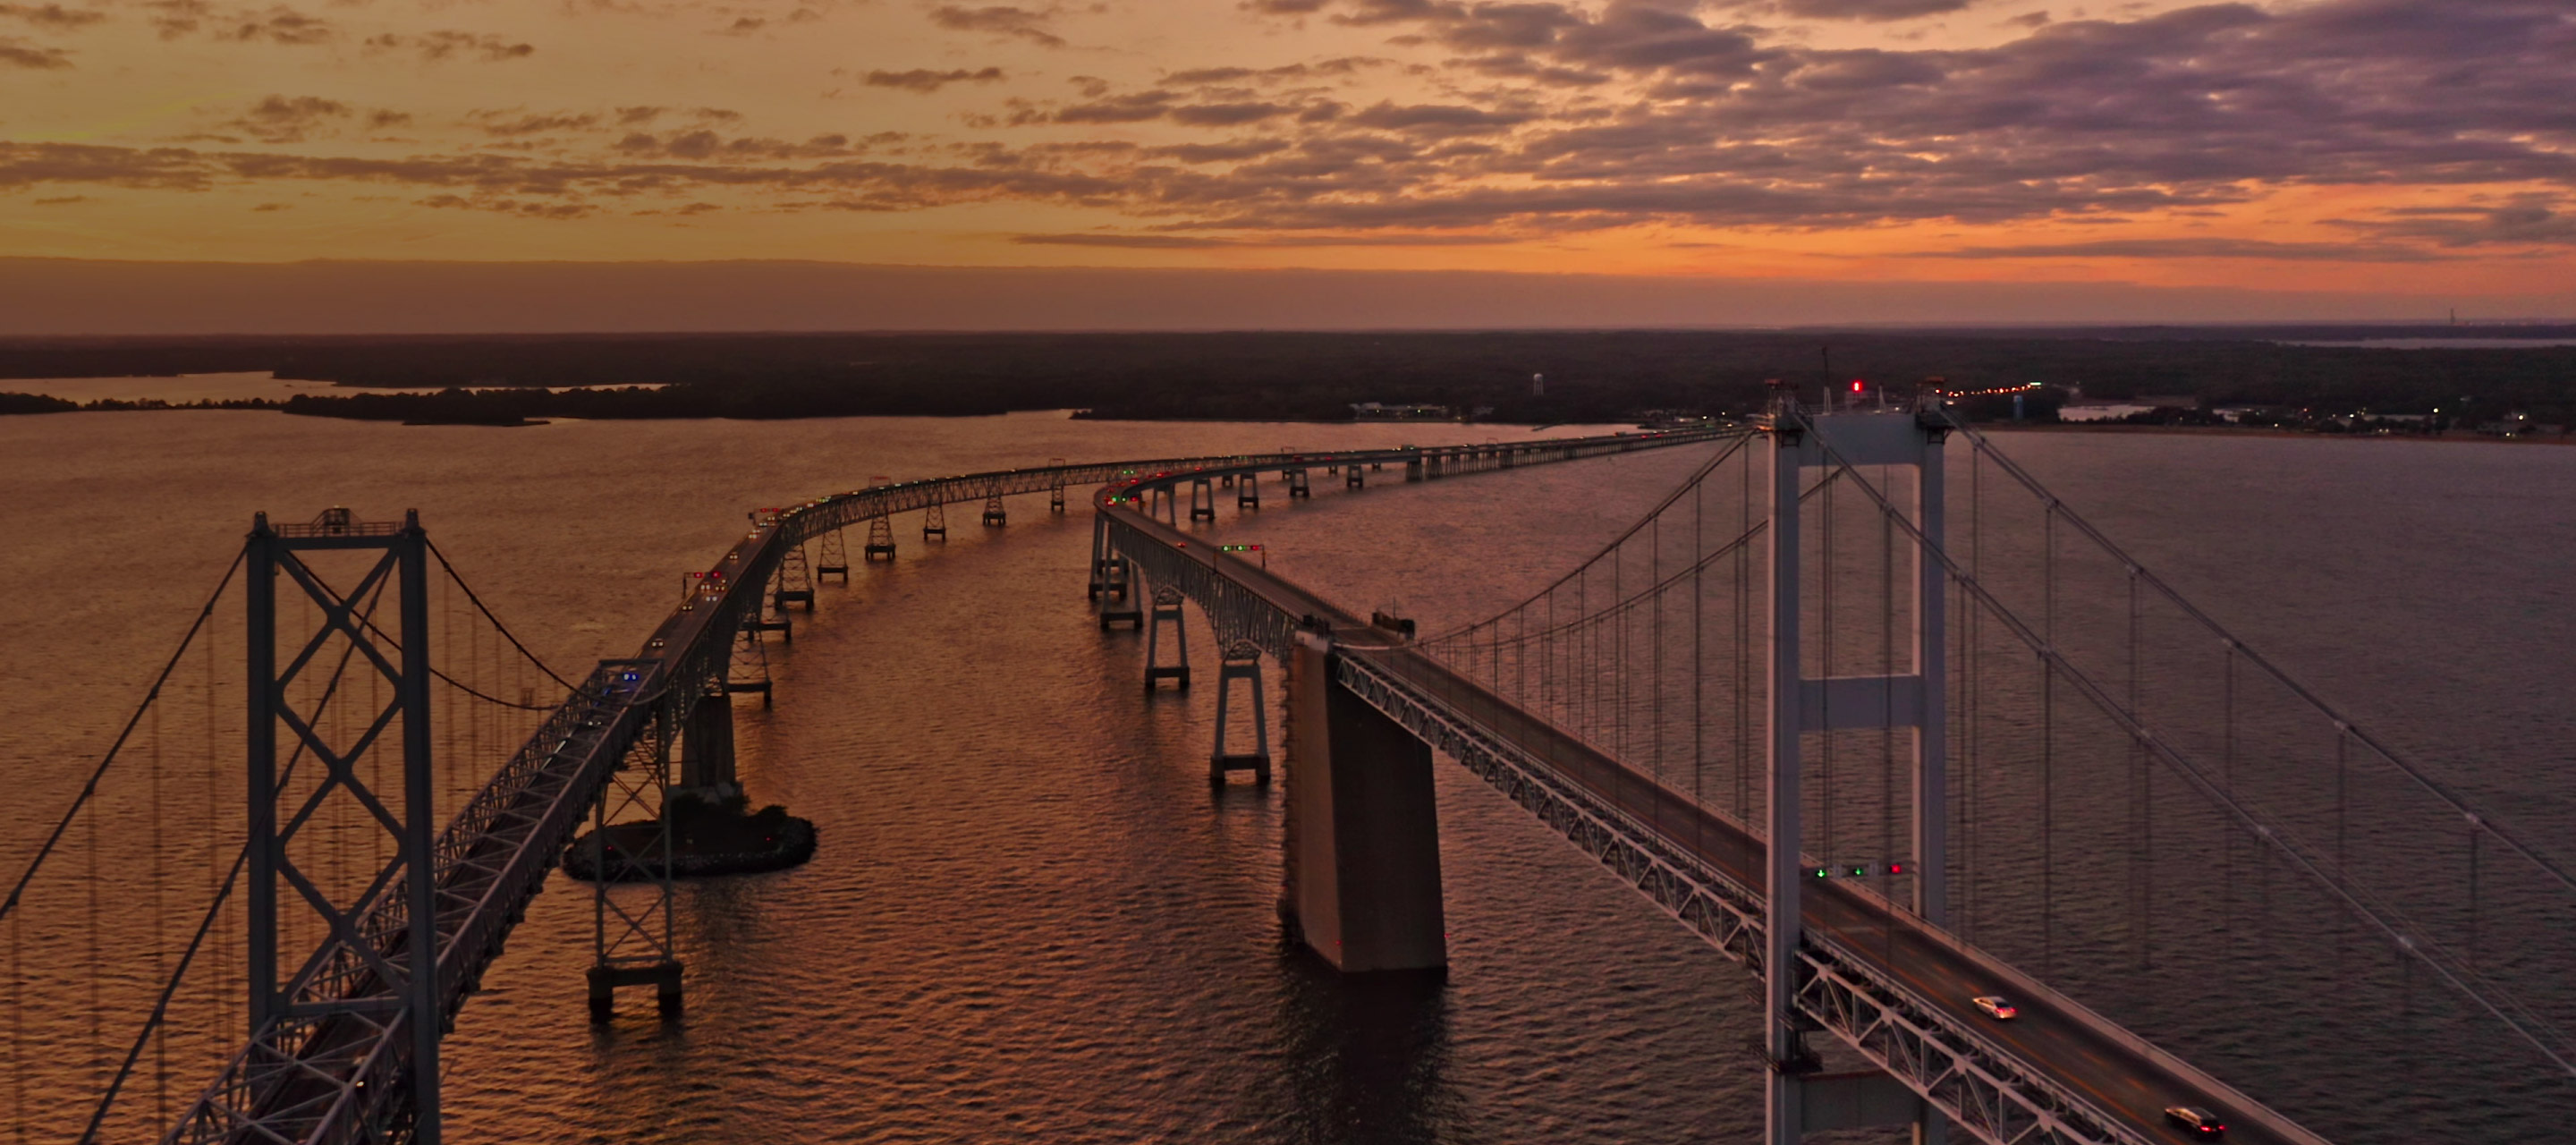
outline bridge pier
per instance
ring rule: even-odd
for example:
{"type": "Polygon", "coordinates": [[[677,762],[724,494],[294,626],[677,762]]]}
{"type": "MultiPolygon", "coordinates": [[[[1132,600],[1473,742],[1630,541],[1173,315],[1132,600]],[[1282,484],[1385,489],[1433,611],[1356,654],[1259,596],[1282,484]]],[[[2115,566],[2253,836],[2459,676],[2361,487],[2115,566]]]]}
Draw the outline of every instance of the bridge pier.
{"type": "Polygon", "coordinates": [[[1271,780],[1271,765],[1260,665],[1261,649],[1248,639],[1227,647],[1221,655],[1215,721],[1215,741],[1211,756],[1210,783],[1223,785],[1232,771],[1251,770],[1257,784],[1266,786],[1271,780]],[[1236,680],[1244,681],[1248,688],[1253,730],[1254,750],[1250,753],[1228,753],[1230,702],[1236,680]]]}
{"type": "Polygon", "coordinates": [[[1216,497],[1211,480],[1204,476],[1193,478],[1190,493],[1190,519],[1194,522],[1202,520],[1214,521],[1216,517],[1216,497]]]}
{"type": "Polygon", "coordinates": [[[838,576],[846,586],[849,579],[849,568],[846,557],[846,542],[841,529],[835,528],[821,534],[817,564],[814,569],[814,575],[817,582],[828,576],[838,576]]]}
{"type": "Polygon", "coordinates": [[[1237,483],[1237,499],[1238,509],[1248,508],[1258,509],[1260,505],[1257,474],[1250,472],[1245,472],[1237,483]]]}
{"type": "Polygon", "coordinates": [[[944,516],[944,506],[938,503],[934,503],[926,507],[924,516],[923,533],[925,541],[935,537],[944,541],[947,533],[944,516]]]}
{"type": "Polygon", "coordinates": [[[1143,686],[1148,693],[1155,691],[1160,680],[1173,679],[1180,690],[1186,691],[1190,685],[1190,671],[1186,647],[1186,623],[1183,593],[1167,583],[1154,588],[1150,618],[1146,623],[1148,640],[1143,686]],[[1172,664],[1160,663],[1165,624],[1170,625],[1172,664]]]}
{"type": "Polygon", "coordinates": [[[890,519],[882,515],[870,519],[868,536],[863,548],[863,561],[873,562],[881,558],[889,563],[895,560],[896,546],[892,539],[890,519]]]}
{"type": "Polygon", "coordinates": [[[1285,469],[1282,474],[1286,484],[1287,495],[1290,500],[1311,499],[1311,489],[1308,470],[1304,468],[1285,469]]]}
{"type": "Polygon", "coordinates": [[[1286,906],[1300,940],[1337,969],[1348,973],[1442,970],[1446,964],[1446,939],[1430,746],[1333,679],[1331,640],[1316,633],[1299,633],[1287,666],[1289,737],[1295,756],[1287,775],[1286,906]]]}
{"type": "Polygon", "coordinates": [[[680,787],[698,791],[709,791],[717,788],[738,786],[733,711],[731,704],[723,695],[700,699],[683,717],[680,787]]]}
{"type": "Polygon", "coordinates": [[[981,516],[981,523],[988,527],[1004,527],[1007,523],[1007,514],[1002,496],[997,492],[987,497],[981,516]]]}

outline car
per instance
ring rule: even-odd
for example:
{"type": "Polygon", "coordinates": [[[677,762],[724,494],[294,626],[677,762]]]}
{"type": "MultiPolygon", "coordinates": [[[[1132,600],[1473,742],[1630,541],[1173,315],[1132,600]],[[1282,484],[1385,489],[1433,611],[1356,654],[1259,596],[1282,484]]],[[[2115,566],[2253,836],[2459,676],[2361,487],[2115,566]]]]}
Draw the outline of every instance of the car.
{"type": "Polygon", "coordinates": [[[1971,998],[1973,1004],[1997,1020],[2010,1020],[2016,1017],[2018,1012],[2017,1007],[2001,996],[1988,995],[1971,998]]]}
{"type": "Polygon", "coordinates": [[[2217,1139],[2225,1136],[2226,1126],[2214,1113],[2204,1108],[2195,1106],[2175,1106],[2164,1109],[2166,1118],[2187,1130],[2193,1137],[2201,1139],[2217,1139]]]}

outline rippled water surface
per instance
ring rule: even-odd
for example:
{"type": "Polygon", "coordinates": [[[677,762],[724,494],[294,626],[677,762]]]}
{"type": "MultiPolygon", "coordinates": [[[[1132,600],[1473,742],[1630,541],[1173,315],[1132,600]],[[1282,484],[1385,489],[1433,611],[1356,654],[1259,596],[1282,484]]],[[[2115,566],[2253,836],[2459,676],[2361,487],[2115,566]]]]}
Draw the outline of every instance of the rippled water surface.
{"type": "MultiPolygon", "coordinates": [[[[592,908],[580,884],[551,881],[447,1042],[447,1125],[457,1141],[1659,1141],[1751,1139],[1761,1125],[1748,979],[1590,861],[1457,767],[1437,771],[1452,964],[1445,982],[1352,986],[1283,944],[1278,923],[1280,790],[1206,784],[1211,692],[1143,694],[1138,638],[1100,632],[1083,604],[1087,509],[1057,519],[1022,497],[1007,529],[981,530],[961,511],[944,547],[898,521],[899,561],[856,568],[776,655],[777,707],[738,711],[746,785],[822,825],[821,854],[801,870],[685,887],[679,925],[689,989],[686,1020],[664,1026],[634,997],[609,1027],[591,1026],[582,1001],[592,908]]],[[[531,645],[560,668],[631,653],[667,607],[679,575],[718,556],[751,507],[896,478],[1075,459],[1499,438],[1517,428],[1074,423],[1051,415],[961,420],[579,423],[509,430],[326,423],[258,413],[139,413],[0,418],[0,629],[10,653],[0,736],[26,815],[0,828],[11,869],[96,755],[261,508],[295,520],[331,503],[379,518],[416,506],[436,541],[531,645]]],[[[2229,625],[2479,793],[2565,832],[2576,450],[2520,446],[2167,436],[2021,434],[2002,443],[2229,625]]],[[[1392,605],[1437,627],[1509,604],[1596,547],[1707,456],[1680,450],[1343,495],[1334,487],[1219,530],[1266,544],[1272,566],[1357,608],[1392,605]]],[[[2419,1140],[2384,1123],[2389,1111],[2471,1117],[2458,1141],[2556,1140],[2576,1105],[2513,1044],[2446,1075],[2393,1038],[2303,1075],[2297,1046],[2199,1045],[2221,1071],[2341,1139],[2419,1140]]],[[[2222,1005],[2265,1006],[2262,984],[2239,983],[2222,1005]]]]}

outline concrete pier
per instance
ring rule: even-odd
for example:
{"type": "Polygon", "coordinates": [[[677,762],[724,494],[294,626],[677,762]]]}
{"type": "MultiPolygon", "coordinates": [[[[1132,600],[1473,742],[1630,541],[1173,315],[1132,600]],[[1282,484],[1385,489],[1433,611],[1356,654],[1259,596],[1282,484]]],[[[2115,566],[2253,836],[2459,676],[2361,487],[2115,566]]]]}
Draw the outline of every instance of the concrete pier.
{"type": "Polygon", "coordinates": [[[1436,970],[1446,966],[1446,939],[1430,747],[1332,679],[1330,639],[1302,633],[1288,666],[1292,756],[1288,771],[1288,902],[1301,938],[1319,955],[1345,973],[1436,970]]]}

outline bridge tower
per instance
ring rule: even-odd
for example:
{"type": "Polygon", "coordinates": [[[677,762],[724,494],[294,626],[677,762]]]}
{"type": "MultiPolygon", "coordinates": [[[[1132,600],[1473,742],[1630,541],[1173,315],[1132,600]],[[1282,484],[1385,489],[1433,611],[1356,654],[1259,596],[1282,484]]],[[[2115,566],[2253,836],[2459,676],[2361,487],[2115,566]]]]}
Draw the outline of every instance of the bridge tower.
{"type": "MultiPolygon", "coordinates": [[[[319,1072],[299,1082],[306,1089],[294,1103],[263,1087],[244,1094],[243,1118],[300,1116],[293,1108],[338,1099],[366,1107],[372,1132],[430,1145],[440,1141],[439,1042],[445,1019],[437,934],[427,570],[429,544],[414,511],[399,525],[359,522],[346,508],[331,508],[306,525],[271,526],[265,513],[257,515],[246,545],[249,834],[247,846],[247,1016],[254,1059],[293,1062],[322,1030],[400,1021],[408,1024],[410,1102],[371,1103],[361,1077],[331,1100],[310,1091],[331,1083],[319,1072]],[[335,743],[315,707],[300,712],[291,685],[331,665],[334,646],[351,649],[346,665],[381,676],[392,698],[370,721],[381,732],[398,723],[402,819],[397,823],[359,765],[375,736],[335,743]],[[365,808],[363,815],[341,815],[391,836],[391,854],[371,877],[352,883],[317,876],[315,843],[297,842],[327,804],[365,808]],[[321,922],[345,947],[302,982],[280,979],[279,944],[288,916],[321,922]],[[318,613],[320,621],[280,667],[277,587],[289,582],[318,613]],[[307,564],[307,554],[337,550],[378,554],[344,594],[307,564]],[[279,768],[281,739],[329,773],[288,792],[279,768]],[[394,649],[369,617],[389,585],[398,611],[394,649]],[[387,927],[382,913],[398,904],[401,924],[387,927]]],[[[234,1122],[244,1139],[279,1132],[234,1122]]]]}
{"type": "Polygon", "coordinates": [[[1791,392],[1775,393],[1770,434],[1774,448],[1769,525],[1768,804],[1767,910],[1764,958],[1767,1145],[1798,1145],[1806,1132],[1878,1123],[1821,1118],[1827,1109],[1885,1108],[1890,1095],[1910,1104],[1915,1145],[1944,1145],[1948,1127],[1938,1114],[1902,1099],[1886,1075],[1816,1077],[1794,1001],[1801,984],[1802,896],[1805,880],[1800,791],[1802,739],[1806,734],[1858,729],[1911,728],[1913,911],[1935,926],[1946,926],[1946,730],[1944,573],[1935,553],[1943,538],[1943,422],[1914,409],[1887,407],[1802,410],[1791,392]],[[1912,672],[1887,676],[1806,677],[1801,657],[1800,522],[1804,471],[1845,466],[1911,467],[1917,472],[1913,516],[1925,542],[1912,552],[1912,672]]]}

